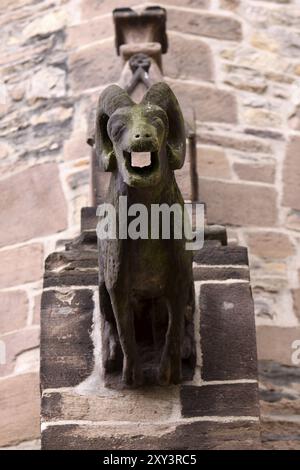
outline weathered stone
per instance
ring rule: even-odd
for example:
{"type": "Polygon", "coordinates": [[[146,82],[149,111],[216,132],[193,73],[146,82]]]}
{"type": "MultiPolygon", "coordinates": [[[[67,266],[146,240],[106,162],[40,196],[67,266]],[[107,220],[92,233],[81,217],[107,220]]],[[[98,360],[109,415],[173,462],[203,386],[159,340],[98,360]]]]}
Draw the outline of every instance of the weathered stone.
{"type": "Polygon", "coordinates": [[[217,267],[219,268],[213,267],[206,267],[194,265],[193,269],[194,281],[218,280],[237,279],[250,280],[249,272],[248,268],[217,267]]]}
{"type": "Polygon", "coordinates": [[[1,219],[0,226],[0,246],[21,242],[39,236],[51,234],[65,229],[67,225],[67,211],[65,199],[61,186],[58,173],[57,165],[53,163],[48,163],[34,166],[1,181],[0,186],[1,199],[0,204],[1,219]]]}
{"type": "Polygon", "coordinates": [[[154,448],[161,450],[230,449],[254,449],[260,447],[259,438],[259,426],[257,421],[245,421],[241,421],[225,423],[205,421],[182,424],[178,423],[165,424],[154,426],[138,425],[138,435],[136,424],[130,427],[126,424],[126,431],[120,424],[116,435],[116,428],[110,425],[104,426],[75,425],[69,424],[48,426],[42,433],[42,449],[75,449],[96,450],[118,450],[149,450],[154,448]],[[78,437],[80,435],[80,444],[78,437]]]}
{"type": "Polygon", "coordinates": [[[24,28],[23,33],[23,37],[26,39],[36,36],[42,36],[40,37],[46,36],[50,34],[63,28],[67,19],[67,14],[62,10],[55,12],[51,12],[41,17],[37,18],[31,22],[24,28]]]}
{"type": "Polygon", "coordinates": [[[91,388],[91,393],[83,395],[79,388],[75,391],[63,391],[59,392],[47,391],[43,392],[42,405],[43,421],[66,420],[78,420],[103,421],[104,423],[108,421],[145,422],[156,422],[171,419],[175,407],[179,408],[179,387],[176,386],[161,388],[156,387],[146,388],[141,392],[133,390],[123,390],[116,393],[110,389],[99,386],[96,386],[94,392],[91,388]]]}
{"type": "Polygon", "coordinates": [[[43,99],[56,98],[64,96],[66,91],[66,76],[65,71],[58,67],[48,66],[50,67],[43,68],[34,74],[27,83],[26,92],[26,97],[29,102],[32,103],[39,99],[43,99]]]}
{"type": "MultiPolygon", "coordinates": [[[[97,251],[84,251],[81,246],[82,253],[77,251],[55,252],[48,256],[45,263],[44,287],[58,286],[70,286],[74,285],[83,286],[93,286],[98,284],[98,270],[97,251]]],[[[96,241],[95,233],[92,242],[96,241]]]]}
{"type": "Polygon", "coordinates": [[[282,121],[281,116],[277,113],[272,112],[263,109],[245,108],[243,112],[243,116],[245,123],[252,126],[263,127],[279,127],[282,125],[282,121]]]}
{"type": "Polygon", "coordinates": [[[298,131],[300,130],[300,105],[297,105],[295,109],[291,116],[289,118],[289,124],[290,128],[295,130],[298,131]]]}
{"type": "Polygon", "coordinates": [[[41,301],[41,295],[38,295],[34,297],[33,315],[33,320],[32,318],[33,324],[40,324],[40,319],[41,301]]]}
{"type": "Polygon", "coordinates": [[[202,386],[184,385],[181,388],[180,395],[182,406],[182,413],[183,417],[211,416],[259,416],[257,383],[246,383],[226,384],[211,385],[207,384],[202,386]]]}
{"type": "Polygon", "coordinates": [[[20,291],[16,290],[18,291],[2,292],[0,294],[0,330],[1,334],[24,327],[26,323],[28,311],[28,301],[26,293],[24,291],[20,291]]]}
{"type": "Polygon", "coordinates": [[[260,360],[268,360],[277,362],[286,365],[291,366],[295,365],[292,360],[295,349],[292,348],[293,342],[300,339],[300,327],[280,327],[270,325],[266,326],[257,326],[257,336],[258,356],[260,360]]]}
{"type": "Polygon", "coordinates": [[[218,89],[213,87],[191,84],[188,86],[184,83],[177,83],[170,81],[169,84],[174,92],[183,110],[187,110],[194,109],[197,114],[196,116],[199,121],[206,121],[232,123],[237,122],[237,105],[235,96],[227,91],[218,89]]]}
{"type": "Polygon", "coordinates": [[[0,438],[1,445],[4,446],[15,444],[24,441],[38,438],[40,434],[39,403],[39,377],[35,372],[30,374],[23,374],[5,379],[0,380],[0,419],[1,423],[0,438]]]}
{"type": "Polygon", "coordinates": [[[6,356],[6,361],[4,365],[0,365],[0,376],[4,377],[3,376],[11,374],[14,370],[15,364],[18,356],[22,354],[24,351],[36,348],[39,346],[39,328],[26,328],[15,332],[0,336],[0,341],[4,342],[5,346],[6,356]]]}
{"type": "Polygon", "coordinates": [[[226,179],[231,179],[231,173],[229,163],[225,153],[223,150],[204,146],[197,146],[197,171],[199,176],[204,177],[210,177],[226,179]]]}
{"type": "Polygon", "coordinates": [[[287,235],[279,232],[260,231],[258,232],[251,232],[247,233],[246,237],[247,245],[250,249],[250,253],[263,258],[272,260],[286,258],[293,255],[295,251],[294,247],[287,235]]]}
{"type": "Polygon", "coordinates": [[[17,248],[0,251],[0,287],[7,287],[20,285],[26,283],[33,282],[41,279],[43,272],[43,249],[42,245],[36,243],[17,248]]]}
{"type": "Polygon", "coordinates": [[[206,13],[198,11],[190,12],[192,11],[186,11],[182,15],[182,11],[169,8],[168,13],[168,25],[169,29],[186,33],[226,40],[240,41],[242,38],[242,32],[241,23],[235,19],[224,15],[218,14],[206,13]]]}
{"type": "Polygon", "coordinates": [[[119,58],[115,56],[114,52],[113,41],[109,39],[104,43],[92,45],[71,53],[69,56],[69,74],[71,87],[74,93],[75,92],[107,84],[118,81],[121,73],[121,62],[119,58]]]}
{"type": "Polygon", "coordinates": [[[91,332],[93,321],[93,311],[94,307],[93,296],[93,292],[87,289],[73,290],[69,288],[63,292],[49,291],[44,291],[41,304],[41,383],[43,389],[50,388],[74,386],[81,382],[91,374],[94,365],[93,352],[93,344],[91,336],[91,332]]]}
{"type": "Polygon", "coordinates": [[[214,132],[206,130],[198,129],[198,142],[205,144],[231,148],[240,151],[245,152],[260,153],[264,153],[268,154],[273,152],[270,145],[265,143],[258,139],[252,138],[246,138],[242,135],[228,135],[228,133],[214,132]]]}
{"type": "Polygon", "coordinates": [[[264,76],[252,70],[249,70],[245,68],[232,65],[233,64],[227,64],[223,66],[226,73],[224,81],[227,84],[237,89],[263,94],[267,89],[267,82],[264,76]]]}
{"type": "Polygon", "coordinates": [[[240,5],[240,0],[220,0],[220,7],[225,9],[235,11],[240,5]]]}
{"type": "Polygon", "coordinates": [[[67,107],[56,107],[41,113],[33,115],[30,121],[30,123],[34,126],[50,123],[52,124],[55,123],[62,123],[72,118],[73,112],[73,108],[71,107],[65,108],[67,107]]]}
{"type": "Polygon", "coordinates": [[[294,210],[293,210],[288,213],[286,221],[286,227],[293,230],[300,231],[300,211],[294,210]]]}
{"type": "Polygon", "coordinates": [[[275,131],[268,129],[250,128],[246,127],[244,130],[245,134],[249,134],[263,139],[271,139],[284,141],[284,136],[282,132],[275,131]]]}
{"type": "Polygon", "coordinates": [[[248,225],[267,226],[271,226],[276,225],[277,217],[276,199],[277,195],[275,189],[267,187],[235,183],[227,183],[215,180],[201,178],[199,184],[201,201],[207,202],[207,214],[209,223],[214,223],[250,226],[248,225]]]}
{"type": "Polygon", "coordinates": [[[97,18],[92,18],[90,21],[70,26],[67,30],[67,39],[66,46],[71,49],[81,47],[90,43],[95,42],[110,37],[114,35],[114,26],[112,16],[105,17],[97,18]]]}
{"type": "Polygon", "coordinates": [[[262,439],[263,449],[272,450],[300,450],[300,443],[299,422],[296,418],[294,421],[288,418],[290,417],[282,417],[282,420],[275,417],[268,417],[264,416],[262,422],[262,426],[261,435],[262,439]]]}
{"type": "Polygon", "coordinates": [[[275,164],[261,164],[257,163],[249,164],[237,162],[233,164],[233,168],[236,173],[241,180],[255,181],[260,182],[270,183],[274,183],[275,173],[275,164]]]}
{"type": "Polygon", "coordinates": [[[179,36],[171,32],[168,34],[169,44],[169,49],[163,60],[163,67],[164,75],[171,78],[206,80],[211,81],[213,78],[213,62],[210,48],[207,44],[200,40],[193,40],[179,36]]]}
{"type": "Polygon", "coordinates": [[[199,299],[201,315],[200,333],[202,356],[202,366],[201,375],[205,381],[216,380],[255,379],[257,374],[256,343],[253,302],[250,288],[247,283],[231,283],[229,284],[205,284],[201,286],[199,299]]]}
{"type": "Polygon", "coordinates": [[[86,132],[78,130],[74,133],[69,140],[66,140],[64,144],[64,159],[68,161],[69,160],[86,159],[90,157],[91,150],[86,141],[86,132]]]}
{"type": "MultiPolygon", "coordinates": [[[[81,14],[83,19],[93,18],[102,14],[111,13],[113,9],[121,7],[119,0],[90,0],[87,2],[81,2],[81,14]]],[[[209,0],[160,0],[159,5],[167,7],[170,3],[172,6],[177,5],[183,7],[191,7],[206,8],[209,4],[209,0]]],[[[126,7],[130,7],[134,9],[134,7],[140,5],[138,0],[126,0],[126,7]]]]}
{"type": "Polygon", "coordinates": [[[300,143],[300,137],[296,136],[292,136],[288,144],[284,163],[283,176],[284,187],[283,198],[283,205],[288,206],[294,209],[300,210],[300,200],[299,196],[300,186],[300,167],[299,163],[300,143]]]}
{"type": "Polygon", "coordinates": [[[248,266],[248,261],[247,248],[239,246],[221,246],[217,247],[206,242],[205,241],[204,246],[201,250],[194,253],[194,260],[197,264],[202,265],[243,265],[248,266]]]}
{"type": "Polygon", "coordinates": [[[278,52],[280,47],[277,41],[273,39],[269,32],[267,33],[260,31],[255,31],[251,38],[251,43],[254,47],[272,52],[278,52]]]}

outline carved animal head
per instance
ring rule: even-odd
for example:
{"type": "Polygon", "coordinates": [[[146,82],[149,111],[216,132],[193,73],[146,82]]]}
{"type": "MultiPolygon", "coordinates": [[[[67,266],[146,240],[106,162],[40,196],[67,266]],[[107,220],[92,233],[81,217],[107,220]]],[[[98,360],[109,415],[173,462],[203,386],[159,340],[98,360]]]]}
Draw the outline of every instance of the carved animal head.
{"type": "Polygon", "coordinates": [[[183,166],[185,154],[185,131],[183,117],[177,100],[173,92],[167,84],[160,82],[152,86],[145,95],[141,103],[135,104],[126,92],[116,85],[112,85],[105,89],[99,99],[96,117],[95,142],[97,156],[101,167],[105,171],[119,171],[125,183],[130,186],[139,187],[153,186],[159,183],[167,171],[175,170],[183,166]]]}

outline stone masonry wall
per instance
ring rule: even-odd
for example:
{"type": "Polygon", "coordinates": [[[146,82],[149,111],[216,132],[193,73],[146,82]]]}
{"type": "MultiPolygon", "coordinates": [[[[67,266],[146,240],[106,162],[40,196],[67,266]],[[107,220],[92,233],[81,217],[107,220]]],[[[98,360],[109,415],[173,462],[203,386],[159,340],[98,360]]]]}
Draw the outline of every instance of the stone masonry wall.
{"type": "MultiPolygon", "coordinates": [[[[288,437],[297,432],[300,397],[300,369],[292,361],[292,342],[300,337],[300,80],[300,0],[162,0],[154,3],[168,8],[169,52],[164,58],[164,74],[186,111],[196,111],[198,136],[198,167],[201,199],[207,202],[209,222],[225,224],[229,228],[230,242],[248,246],[256,311],[259,356],[261,365],[262,412],[267,433],[275,443],[278,432],[288,437]]],[[[6,362],[0,365],[0,446],[38,447],[39,431],[39,310],[44,258],[62,244],[59,240],[71,238],[79,233],[80,208],[89,204],[89,149],[85,143],[88,114],[104,86],[118,80],[121,66],[114,49],[111,9],[120,6],[136,6],[141,9],[147,4],[141,0],[0,0],[0,9],[0,350],[6,349],[6,362]]]]}

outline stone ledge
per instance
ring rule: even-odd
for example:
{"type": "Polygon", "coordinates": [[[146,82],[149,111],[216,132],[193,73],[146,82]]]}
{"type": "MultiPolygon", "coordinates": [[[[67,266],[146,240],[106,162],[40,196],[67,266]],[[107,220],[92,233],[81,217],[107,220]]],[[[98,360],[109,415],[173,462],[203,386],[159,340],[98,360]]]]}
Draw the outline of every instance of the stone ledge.
{"type": "Polygon", "coordinates": [[[260,449],[259,421],[255,420],[246,421],[242,419],[231,422],[209,421],[180,422],[167,425],[126,425],[122,427],[119,423],[114,425],[106,425],[73,424],[51,425],[45,428],[42,433],[42,449],[74,450],[78,449],[91,450],[141,450],[145,449],[170,450],[202,450],[241,449],[260,449]]]}

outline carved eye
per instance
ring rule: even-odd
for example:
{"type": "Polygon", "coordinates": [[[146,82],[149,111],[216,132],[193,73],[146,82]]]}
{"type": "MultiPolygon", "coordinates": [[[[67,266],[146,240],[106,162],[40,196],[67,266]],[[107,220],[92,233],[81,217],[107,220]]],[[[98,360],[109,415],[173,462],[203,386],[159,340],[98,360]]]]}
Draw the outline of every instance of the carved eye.
{"type": "Polygon", "coordinates": [[[118,124],[116,124],[112,126],[111,125],[110,131],[110,135],[112,140],[119,140],[125,128],[125,125],[122,123],[118,124]]]}

